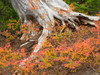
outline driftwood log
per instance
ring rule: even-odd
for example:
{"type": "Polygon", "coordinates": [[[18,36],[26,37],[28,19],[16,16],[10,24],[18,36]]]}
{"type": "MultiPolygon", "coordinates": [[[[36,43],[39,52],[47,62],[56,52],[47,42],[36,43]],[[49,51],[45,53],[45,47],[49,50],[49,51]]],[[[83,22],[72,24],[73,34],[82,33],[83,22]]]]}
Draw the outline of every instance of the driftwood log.
{"type": "Polygon", "coordinates": [[[30,42],[30,41],[34,41],[34,39],[32,38],[36,37],[37,34],[38,36],[38,38],[35,38],[38,40],[38,44],[37,45],[30,56],[26,59],[23,60],[19,65],[19,67],[25,68],[22,66],[24,66],[26,61],[29,60],[31,61],[32,60],[36,57],[35,56],[34,54],[38,52],[42,46],[41,42],[42,43],[45,42],[46,37],[52,32],[52,28],[53,28],[55,23],[55,19],[59,19],[61,22],[61,24],[66,26],[66,25],[65,21],[66,22],[68,23],[68,27],[73,30],[77,30],[80,25],[87,25],[96,26],[94,22],[95,21],[96,21],[100,20],[100,17],[94,16],[88,16],[84,14],[76,12],[73,12],[69,6],[62,0],[11,0],[13,8],[14,8],[17,13],[19,17],[21,22],[21,26],[24,26],[22,25],[26,24],[28,28],[27,29],[28,33],[23,33],[22,38],[21,36],[21,40],[24,40],[29,41],[21,45],[22,46],[30,42]],[[32,30],[36,27],[39,27],[39,31],[35,31],[34,29],[34,31],[32,30]],[[35,27],[33,25],[34,22],[35,27]]]}

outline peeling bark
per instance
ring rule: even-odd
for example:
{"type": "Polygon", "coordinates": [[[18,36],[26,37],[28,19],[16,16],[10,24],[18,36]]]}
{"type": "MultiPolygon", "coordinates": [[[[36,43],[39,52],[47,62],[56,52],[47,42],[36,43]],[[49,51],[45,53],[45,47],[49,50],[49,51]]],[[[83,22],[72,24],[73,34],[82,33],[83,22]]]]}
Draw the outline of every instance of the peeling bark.
{"type": "MultiPolygon", "coordinates": [[[[52,28],[54,27],[55,22],[55,18],[59,19],[61,22],[61,24],[66,26],[65,22],[68,22],[68,27],[72,29],[77,30],[79,26],[84,24],[85,25],[89,25],[96,26],[94,22],[95,21],[96,21],[100,20],[100,17],[94,16],[88,16],[81,13],[75,12],[73,12],[69,6],[62,0],[11,0],[13,8],[14,8],[17,13],[19,17],[21,22],[21,26],[23,26],[23,24],[26,24],[28,26],[28,30],[27,28],[28,33],[25,33],[22,35],[21,40],[25,39],[25,37],[23,37],[25,34],[27,38],[26,40],[32,41],[33,40],[34,42],[34,39],[30,39],[30,37],[32,38],[36,37],[35,34],[37,31],[33,31],[29,26],[30,25],[35,24],[35,28],[36,26],[39,27],[40,27],[40,30],[37,34],[42,30],[42,31],[43,32],[38,35],[40,35],[38,39],[37,37],[38,43],[38,45],[37,45],[32,53],[27,59],[23,60],[24,61],[20,63],[19,67],[23,67],[21,66],[25,65],[25,61],[29,60],[32,61],[29,59],[34,59],[34,53],[37,53],[40,49],[42,46],[41,42],[42,43],[44,42],[46,37],[52,32],[52,28]],[[37,26],[37,22],[36,24],[37,21],[39,25],[41,25],[41,26],[39,26],[37,26]],[[30,22],[31,20],[31,24],[30,22]],[[41,28],[41,27],[42,26],[42,29],[41,28]]],[[[34,28],[33,26],[30,27],[34,28]]],[[[28,41],[26,44],[29,43],[28,41]]],[[[21,45],[22,46],[25,44],[21,45]]]]}

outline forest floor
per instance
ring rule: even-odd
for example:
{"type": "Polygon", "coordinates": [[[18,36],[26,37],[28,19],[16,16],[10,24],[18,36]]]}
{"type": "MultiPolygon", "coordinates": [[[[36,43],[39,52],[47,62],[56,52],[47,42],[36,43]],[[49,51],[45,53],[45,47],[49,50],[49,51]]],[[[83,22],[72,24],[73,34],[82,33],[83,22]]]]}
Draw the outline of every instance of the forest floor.
{"type": "MultiPolygon", "coordinates": [[[[100,73],[93,70],[95,69],[90,67],[90,66],[82,64],[84,65],[80,67],[82,68],[77,69],[77,71],[75,72],[70,72],[72,71],[60,66],[58,62],[55,67],[54,65],[54,68],[51,68],[46,70],[38,71],[38,75],[42,75],[43,71],[44,72],[46,73],[43,75],[100,75],[100,73]]],[[[19,47],[21,43],[21,41],[17,39],[15,39],[10,42],[12,47],[12,50],[15,51],[18,49],[19,49],[19,47]]],[[[8,67],[4,68],[0,68],[1,73],[0,74],[1,75],[11,75],[11,68],[13,67],[8,67]]],[[[1,36],[0,37],[0,47],[4,47],[7,42],[5,42],[5,37],[1,36]]],[[[89,33],[83,36],[81,36],[85,39],[91,36],[92,36],[94,35],[89,33]]],[[[31,47],[30,46],[34,44],[31,43],[28,45],[24,47],[26,48],[30,51],[28,52],[31,52],[31,47]]],[[[72,42],[76,41],[74,40],[71,38],[70,38],[72,42]]],[[[87,31],[89,28],[88,26],[87,31]]],[[[73,38],[75,39],[74,36],[73,38]]],[[[97,69],[99,68],[94,68],[97,69]]]]}

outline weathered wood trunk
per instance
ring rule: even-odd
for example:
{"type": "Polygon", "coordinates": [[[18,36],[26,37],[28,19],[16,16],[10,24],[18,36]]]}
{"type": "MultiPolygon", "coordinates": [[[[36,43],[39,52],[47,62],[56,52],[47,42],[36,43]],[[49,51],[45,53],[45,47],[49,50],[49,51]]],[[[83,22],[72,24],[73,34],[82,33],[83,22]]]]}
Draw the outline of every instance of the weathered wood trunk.
{"type": "MultiPolygon", "coordinates": [[[[89,25],[96,26],[94,22],[92,21],[95,21],[100,20],[100,17],[92,16],[88,16],[81,13],[75,12],[73,12],[69,6],[62,0],[11,0],[13,8],[14,8],[17,13],[19,17],[21,22],[21,26],[23,26],[23,24],[26,24],[28,28],[28,30],[27,28],[28,33],[24,33],[21,38],[21,40],[25,39],[24,35],[25,36],[26,34],[26,40],[33,41],[35,40],[31,38],[37,37],[36,36],[36,32],[37,34],[38,36],[39,34],[39,38],[37,38],[38,42],[38,44],[35,48],[32,54],[26,59],[22,61],[24,62],[21,62],[19,66],[21,66],[21,68],[24,64],[25,66],[25,61],[29,60],[32,61],[29,59],[34,59],[34,53],[37,53],[40,49],[42,46],[41,42],[42,43],[43,43],[46,37],[52,32],[52,28],[54,27],[55,22],[55,18],[60,20],[62,22],[61,24],[66,26],[65,22],[69,23],[68,24],[68,27],[73,29],[76,30],[77,30],[79,26],[84,24],[85,25],[89,25]],[[33,31],[34,27],[33,25],[32,27],[33,22],[35,25],[35,27],[40,27],[40,31],[37,33],[37,31],[33,31]],[[42,28],[41,30],[41,28],[38,24],[42,26],[42,28]],[[40,32],[42,29],[42,32],[41,34],[40,32]]],[[[20,46],[22,46],[28,43],[28,42],[22,45],[20,46]]]]}
{"type": "MultiPolygon", "coordinates": [[[[23,24],[23,23],[28,25],[30,24],[30,20],[34,23],[36,24],[37,21],[42,27],[47,25],[47,22],[51,24],[53,28],[54,24],[54,19],[57,18],[60,20],[61,20],[62,24],[65,25],[65,21],[67,21],[69,23],[69,27],[74,29],[77,30],[79,25],[84,24],[88,24],[96,26],[95,25],[93,22],[94,20],[98,20],[98,18],[97,17],[87,16],[83,14],[75,12],[74,13],[71,9],[64,1],[60,0],[11,0],[13,6],[19,17],[22,24],[23,24]]],[[[24,39],[29,40],[29,37],[34,38],[34,36],[35,32],[31,30],[33,29],[29,27],[28,30],[29,34],[25,34],[27,33],[23,34],[23,35],[21,39],[22,40],[24,39]],[[26,38],[23,36],[26,35],[26,38]]]]}

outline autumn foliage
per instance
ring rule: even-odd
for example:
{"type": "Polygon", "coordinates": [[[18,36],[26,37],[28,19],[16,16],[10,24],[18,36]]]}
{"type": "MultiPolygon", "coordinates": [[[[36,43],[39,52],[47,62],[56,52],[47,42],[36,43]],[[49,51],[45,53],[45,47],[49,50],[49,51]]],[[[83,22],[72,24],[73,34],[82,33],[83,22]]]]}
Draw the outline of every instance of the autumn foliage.
{"type": "MultiPolygon", "coordinates": [[[[5,39],[7,43],[4,47],[0,47],[0,72],[2,75],[2,69],[5,68],[11,68],[8,72],[12,73],[17,69],[22,73],[20,74],[29,75],[27,74],[34,75],[44,75],[49,72],[50,69],[52,69],[57,72],[59,72],[59,70],[55,68],[58,67],[59,69],[59,66],[66,70],[66,71],[69,70],[75,72],[78,70],[76,69],[80,69],[85,66],[82,65],[84,65],[88,66],[95,71],[100,71],[100,36],[100,21],[94,23],[98,24],[97,25],[97,27],[80,26],[78,30],[74,32],[70,33],[66,27],[65,31],[62,33],[60,33],[60,30],[64,27],[62,26],[55,26],[53,30],[53,33],[48,37],[46,42],[44,43],[43,44],[43,48],[36,54],[37,56],[32,62],[28,62],[27,60],[26,64],[23,70],[20,66],[19,68],[18,66],[20,62],[23,58],[27,58],[27,56],[26,49],[22,48],[22,49],[13,50],[9,42],[13,39],[13,40],[20,35],[19,28],[18,29],[19,22],[15,20],[10,20],[10,23],[8,23],[7,28],[7,30],[3,32],[0,33],[6,37],[6,39],[5,39]]],[[[27,32],[23,30],[27,30],[27,27],[23,25],[24,29],[23,28],[20,30],[24,32],[22,33],[27,33],[27,32]]],[[[34,48],[35,46],[32,47],[34,51],[34,48]]],[[[73,6],[73,4],[69,5],[72,6],[73,6]]],[[[37,9],[37,7],[33,8],[36,9],[37,9]]],[[[58,12],[61,13],[61,12],[62,11],[58,12]]],[[[38,32],[38,29],[37,30],[38,32]]]]}
{"type": "MultiPolygon", "coordinates": [[[[77,68],[81,67],[84,63],[84,65],[88,65],[91,69],[92,67],[95,71],[99,71],[100,65],[100,33],[100,21],[98,21],[97,23],[96,21],[97,27],[96,29],[95,27],[89,28],[88,26],[84,26],[80,27],[78,31],[71,33],[70,34],[67,30],[67,28],[64,33],[59,33],[58,27],[59,29],[60,27],[58,26],[54,28],[54,33],[52,33],[48,39],[49,40],[44,43],[46,44],[43,44],[43,48],[39,51],[38,55],[39,56],[32,61],[33,62],[27,63],[26,61],[26,65],[23,71],[19,66],[18,68],[19,61],[24,58],[27,57],[25,51],[25,49],[21,49],[14,51],[12,49],[9,42],[5,46],[4,48],[0,47],[0,68],[8,67],[12,67],[11,73],[12,72],[17,68],[23,73],[27,74],[30,73],[33,75],[34,74],[38,74],[38,71],[42,70],[43,72],[40,74],[44,74],[44,69],[47,70],[50,68],[55,68],[55,66],[59,65],[67,69],[72,69],[73,71],[77,71],[77,68]],[[96,67],[97,68],[98,66],[98,70],[95,70],[96,67]]],[[[45,73],[47,73],[46,71],[45,73]]],[[[34,47],[33,48],[34,50],[34,47]]]]}

